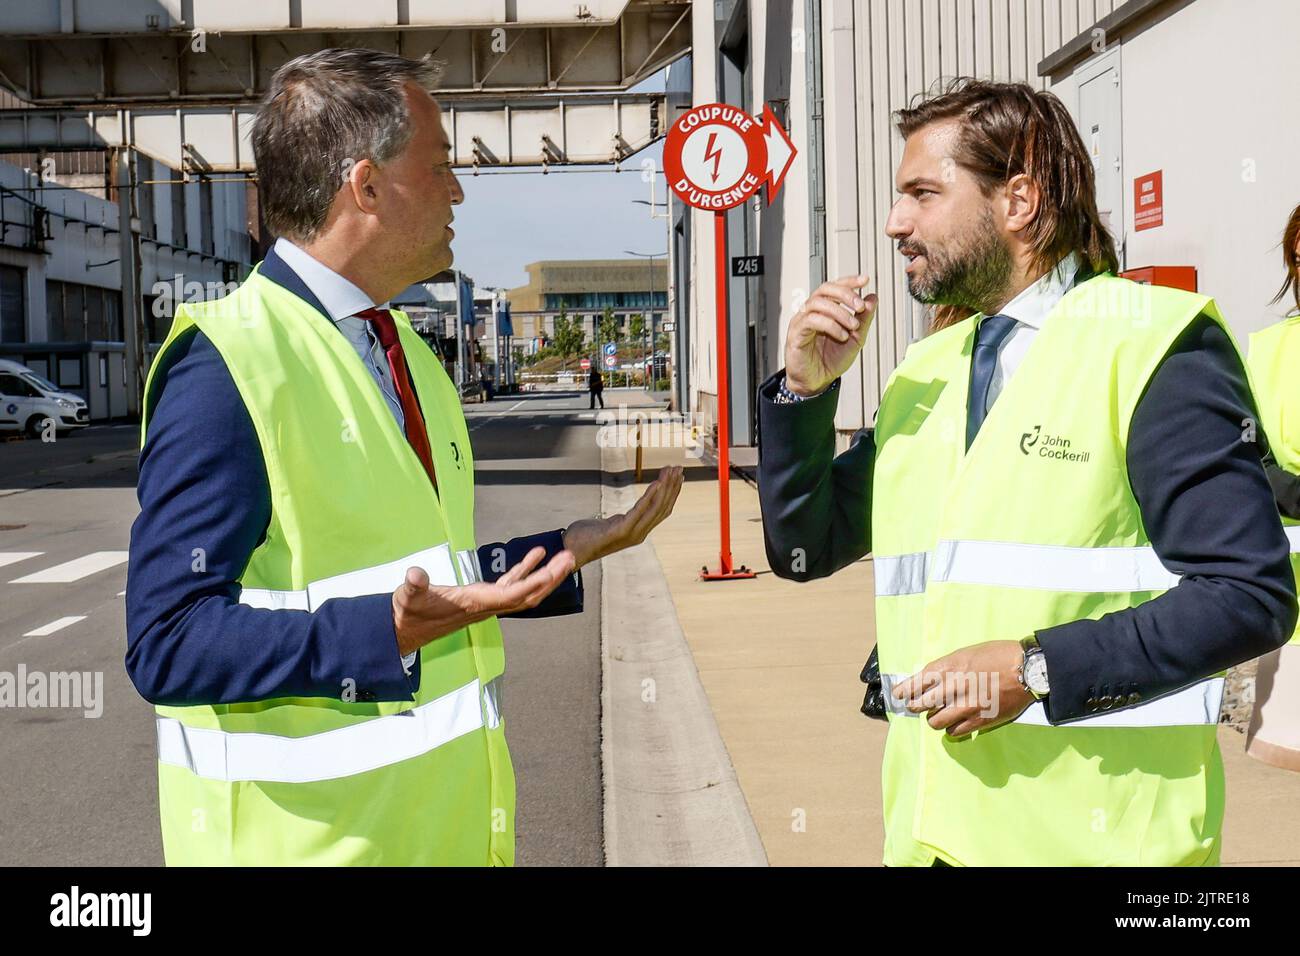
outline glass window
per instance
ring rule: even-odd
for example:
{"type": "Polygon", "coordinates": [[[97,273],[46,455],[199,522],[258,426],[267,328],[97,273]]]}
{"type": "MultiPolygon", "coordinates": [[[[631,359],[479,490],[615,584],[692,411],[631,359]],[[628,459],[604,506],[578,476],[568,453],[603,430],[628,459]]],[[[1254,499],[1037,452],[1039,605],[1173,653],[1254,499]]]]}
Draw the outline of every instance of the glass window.
{"type": "Polygon", "coordinates": [[[104,290],[92,287],[84,287],[86,322],[86,339],[92,341],[105,339],[103,295],[104,290]]]}
{"type": "Polygon", "coordinates": [[[85,304],[84,287],[74,283],[64,283],[64,308],[62,328],[54,341],[82,341],[85,337],[85,304]]]}
{"type": "Polygon", "coordinates": [[[47,338],[55,341],[63,325],[63,283],[49,279],[46,284],[47,334],[47,338]]]}
{"type": "Polygon", "coordinates": [[[200,248],[203,253],[210,255],[214,254],[213,219],[213,185],[210,179],[205,178],[200,180],[199,190],[200,206],[200,248]]]}
{"type": "Polygon", "coordinates": [[[0,342],[26,342],[26,320],[24,286],[25,270],[11,266],[0,266],[0,342]]]}
{"type": "Polygon", "coordinates": [[[47,391],[57,391],[58,387],[53,383],[43,376],[29,369],[23,375],[28,380],[35,383],[39,389],[43,389],[47,391]]]}
{"type": "Polygon", "coordinates": [[[80,388],[82,384],[81,377],[81,362],[79,358],[66,359],[61,357],[58,362],[58,373],[60,381],[60,386],[63,390],[80,388]]]}
{"type": "Polygon", "coordinates": [[[123,341],[124,339],[121,311],[121,293],[116,290],[104,290],[105,300],[105,315],[106,333],[105,338],[110,341],[123,341]]]}
{"type": "Polygon", "coordinates": [[[34,397],[39,395],[37,389],[14,374],[0,374],[0,394],[18,397],[34,397]]]}
{"type": "Polygon", "coordinates": [[[172,229],[172,242],[176,247],[185,248],[187,244],[186,217],[186,209],[184,189],[184,184],[178,181],[170,184],[171,219],[172,229]]]}

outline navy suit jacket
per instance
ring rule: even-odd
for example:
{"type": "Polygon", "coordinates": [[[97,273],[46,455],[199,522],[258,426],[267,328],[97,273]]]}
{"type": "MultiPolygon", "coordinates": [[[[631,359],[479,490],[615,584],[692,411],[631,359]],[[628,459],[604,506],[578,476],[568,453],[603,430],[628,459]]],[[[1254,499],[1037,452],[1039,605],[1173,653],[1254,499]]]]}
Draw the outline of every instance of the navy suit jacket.
{"type": "MultiPolygon", "coordinates": [[[[254,427],[224,360],[203,333],[191,329],[161,356],[147,400],[149,428],[139,462],[138,500],[142,509],[132,528],[126,597],[128,674],[141,695],[152,703],[175,705],[216,704],[290,697],[338,697],[345,686],[355,686],[358,701],[411,700],[420,683],[418,656],[408,678],[400,661],[389,593],[329,600],[314,612],[260,609],[239,604],[239,578],[265,534],[271,515],[271,497],[262,451],[254,427]]],[[[549,557],[562,549],[562,530],[555,531],[479,546],[480,561],[486,581],[500,577],[494,549],[504,549],[508,568],[539,544],[549,557]]],[[[576,572],[535,609],[514,616],[533,617],[573,613],[583,610],[582,573],[576,572]]],[[[261,274],[329,316],[297,275],[272,251],[262,263],[261,274]]]]}
{"type": "MultiPolygon", "coordinates": [[[[1097,713],[1097,698],[1139,695],[1140,703],[1273,650],[1289,640],[1297,619],[1297,603],[1287,542],[1261,461],[1261,447],[1243,440],[1244,423],[1256,415],[1242,364],[1227,334],[1212,320],[1202,315],[1183,333],[1153,376],[1132,418],[1126,464],[1130,483],[1152,544],[1164,567],[1183,576],[1177,586],[1138,607],[1044,629],[1036,634],[1044,651],[1051,690],[1045,704],[1049,721],[1058,722],[1097,713]]],[[[859,430],[846,451],[836,457],[834,419],[839,386],[799,404],[774,404],[782,371],[761,386],[758,394],[760,496],[768,561],[777,575],[797,580],[819,579],[871,552],[871,486],[875,447],[872,429],[859,430]],[[806,567],[795,571],[791,559],[798,548],[806,555],[806,567]]]]}

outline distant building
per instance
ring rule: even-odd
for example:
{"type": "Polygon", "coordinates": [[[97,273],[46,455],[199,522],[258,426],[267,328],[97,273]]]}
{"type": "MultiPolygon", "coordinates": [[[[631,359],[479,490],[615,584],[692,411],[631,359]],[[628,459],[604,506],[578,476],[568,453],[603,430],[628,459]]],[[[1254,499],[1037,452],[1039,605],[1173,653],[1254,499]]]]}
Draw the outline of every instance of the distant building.
{"type": "Polygon", "coordinates": [[[638,314],[648,317],[653,312],[656,326],[663,321],[667,307],[667,263],[662,257],[655,259],[544,260],[528,264],[525,268],[529,275],[529,284],[506,291],[511,307],[515,341],[530,353],[554,337],[554,321],[563,311],[570,320],[580,321],[587,341],[596,341],[598,324],[609,307],[619,329],[625,334],[631,317],[638,314]]]}

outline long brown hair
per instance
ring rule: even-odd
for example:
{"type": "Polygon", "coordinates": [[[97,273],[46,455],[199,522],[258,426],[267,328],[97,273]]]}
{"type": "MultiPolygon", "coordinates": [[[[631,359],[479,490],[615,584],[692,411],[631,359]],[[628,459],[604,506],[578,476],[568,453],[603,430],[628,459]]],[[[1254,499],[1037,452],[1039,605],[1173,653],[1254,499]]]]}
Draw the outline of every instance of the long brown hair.
{"type": "MultiPolygon", "coordinates": [[[[1013,177],[1024,173],[1037,185],[1041,198],[1038,215],[1027,231],[1035,268],[1045,272],[1073,251],[1081,257],[1081,267],[1091,274],[1118,271],[1118,259],[1112,238],[1097,209],[1094,169],[1088,152],[1064,104],[1056,96],[1023,83],[999,83],[964,77],[951,81],[947,86],[896,112],[896,126],[905,139],[932,122],[954,119],[961,120],[953,160],[976,177],[986,198],[1013,177]]],[[[931,332],[943,328],[969,315],[969,310],[941,306],[932,317],[931,332]]]]}
{"type": "Polygon", "coordinates": [[[1296,311],[1300,313],[1300,255],[1297,251],[1297,246],[1300,241],[1300,204],[1293,211],[1284,232],[1282,243],[1282,249],[1286,278],[1278,292],[1270,304],[1277,304],[1290,292],[1296,303],[1296,311]]]}

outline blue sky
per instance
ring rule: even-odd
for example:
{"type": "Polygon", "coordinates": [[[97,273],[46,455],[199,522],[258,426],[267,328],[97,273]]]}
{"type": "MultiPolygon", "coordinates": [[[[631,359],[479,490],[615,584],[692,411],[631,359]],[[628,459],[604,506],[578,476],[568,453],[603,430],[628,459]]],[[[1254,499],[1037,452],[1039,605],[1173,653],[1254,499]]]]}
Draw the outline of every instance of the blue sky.
{"type": "MultiPolygon", "coordinates": [[[[455,209],[454,267],[468,273],[478,286],[517,287],[528,281],[524,266],[536,260],[576,258],[625,258],[624,250],[662,255],[667,249],[666,221],[650,218],[650,208],[633,200],[648,200],[650,187],[641,177],[641,161],[652,157],[659,169],[663,145],[661,140],[629,158],[617,174],[609,166],[597,171],[571,172],[572,166],[544,175],[539,172],[473,175],[460,169],[457,173],[465,195],[464,203],[455,209]]],[[[662,73],[633,89],[638,92],[663,91],[664,83],[662,73]]],[[[656,177],[656,202],[665,202],[665,183],[662,173],[656,177]]]]}

